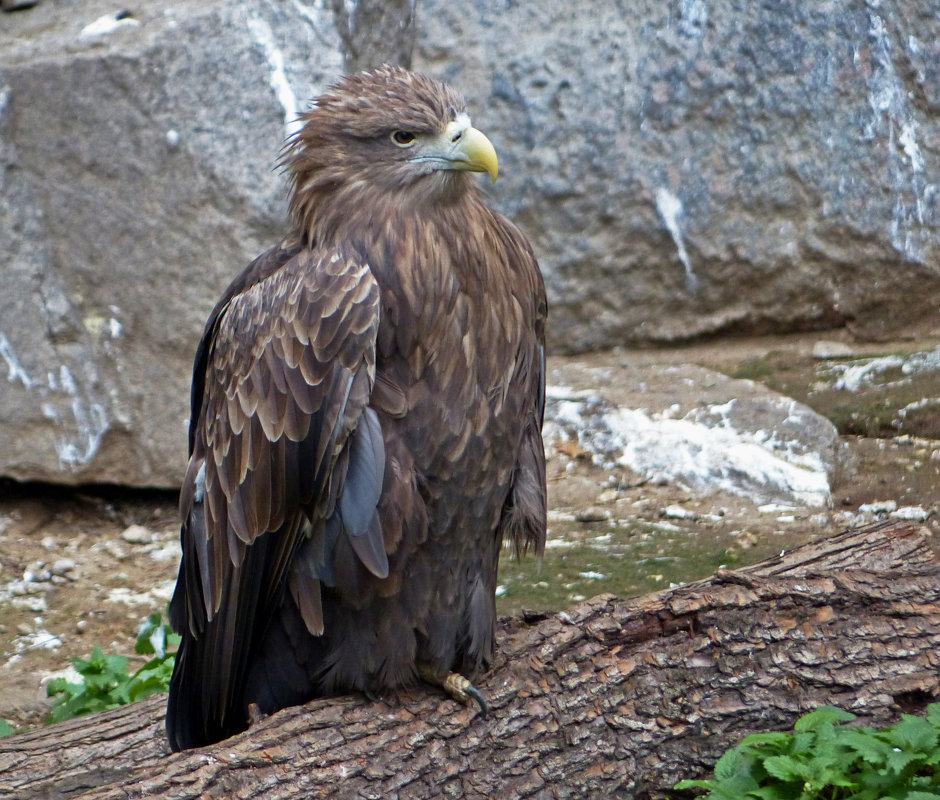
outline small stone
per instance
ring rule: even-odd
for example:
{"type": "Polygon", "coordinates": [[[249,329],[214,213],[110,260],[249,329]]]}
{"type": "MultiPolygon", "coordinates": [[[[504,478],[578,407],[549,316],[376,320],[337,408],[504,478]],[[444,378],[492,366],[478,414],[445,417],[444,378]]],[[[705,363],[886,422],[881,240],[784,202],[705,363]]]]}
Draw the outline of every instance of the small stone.
{"type": "Polygon", "coordinates": [[[898,519],[921,522],[926,520],[928,516],[928,512],[920,506],[906,506],[901,507],[890,513],[890,517],[898,519]]]}
{"type": "MultiPolygon", "coordinates": [[[[10,602],[13,607],[35,613],[45,613],[48,609],[48,604],[44,596],[25,596],[23,597],[13,597],[10,602]]],[[[44,584],[51,589],[52,583],[44,584]]]]}
{"type": "Polygon", "coordinates": [[[844,358],[851,358],[854,354],[852,348],[845,343],[836,341],[820,340],[814,344],[812,353],[813,358],[821,360],[844,358]]]}
{"type": "Polygon", "coordinates": [[[891,499],[886,501],[876,501],[871,503],[859,505],[859,514],[871,514],[875,515],[884,514],[889,514],[897,510],[897,503],[891,499]]]}
{"type": "Polygon", "coordinates": [[[120,537],[123,541],[134,544],[150,544],[153,540],[153,532],[141,525],[131,525],[120,534],[120,537]]]}
{"type": "Polygon", "coordinates": [[[724,515],[708,513],[698,514],[696,518],[699,521],[705,522],[716,523],[722,521],[724,515]]]}
{"type": "Polygon", "coordinates": [[[575,512],[575,520],[579,522],[597,522],[606,521],[611,519],[611,513],[609,510],[595,507],[589,507],[575,512]]]}
{"type": "Polygon", "coordinates": [[[753,548],[758,543],[758,539],[755,534],[749,531],[732,532],[736,537],[736,544],[739,549],[745,550],[753,548]]]}
{"type": "Polygon", "coordinates": [[[77,563],[74,559],[68,558],[59,558],[51,566],[51,571],[53,575],[62,576],[67,576],[67,573],[75,571],[77,567],[77,563]]]}
{"type": "Polygon", "coordinates": [[[694,520],[698,518],[696,512],[686,509],[681,506],[673,504],[659,511],[660,516],[670,519],[687,519],[694,520]]]}
{"type": "Polygon", "coordinates": [[[48,582],[51,578],[51,573],[43,562],[33,562],[27,566],[23,576],[23,580],[28,583],[37,583],[48,582]]]}
{"type": "Polygon", "coordinates": [[[603,491],[597,496],[596,501],[599,504],[609,504],[615,502],[618,498],[619,494],[618,490],[614,488],[610,488],[603,491]]]}

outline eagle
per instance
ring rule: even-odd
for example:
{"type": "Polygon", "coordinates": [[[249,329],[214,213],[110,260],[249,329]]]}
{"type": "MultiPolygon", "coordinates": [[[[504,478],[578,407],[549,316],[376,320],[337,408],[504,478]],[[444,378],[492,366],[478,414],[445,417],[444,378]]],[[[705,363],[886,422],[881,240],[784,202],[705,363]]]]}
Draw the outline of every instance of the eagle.
{"type": "Polygon", "coordinates": [[[472,126],[464,99],[448,85],[402,68],[385,67],[344,77],[314,101],[285,145],[280,162],[289,177],[291,233],[235,277],[210,314],[194,359],[188,463],[180,494],[182,558],[169,618],[181,638],[170,687],[166,723],[170,746],[176,751],[219,741],[247,728],[254,718],[319,697],[358,691],[368,696],[424,681],[486,711],[485,699],[472,684],[493,659],[498,559],[503,543],[542,554],[546,528],[545,462],[541,430],[544,408],[546,293],[534,251],[518,227],[486,206],[475,172],[497,179],[497,155],[488,137],[472,126]]]}

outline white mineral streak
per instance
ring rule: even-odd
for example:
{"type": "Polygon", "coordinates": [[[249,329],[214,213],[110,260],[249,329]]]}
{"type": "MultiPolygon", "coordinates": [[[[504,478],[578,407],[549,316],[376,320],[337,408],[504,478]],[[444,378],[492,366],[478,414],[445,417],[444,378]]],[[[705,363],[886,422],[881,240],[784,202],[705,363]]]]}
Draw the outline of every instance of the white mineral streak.
{"type": "Polygon", "coordinates": [[[248,27],[252,36],[263,52],[270,68],[269,82],[284,111],[284,120],[286,135],[290,136],[300,128],[301,124],[298,118],[299,108],[296,96],[287,77],[283,52],[278,45],[270,25],[262,17],[252,14],[248,19],[248,27]]]}
{"type": "Polygon", "coordinates": [[[657,209],[675,244],[679,258],[685,269],[685,280],[688,290],[696,290],[698,283],[698,279],[693,270],[685,245],[679,221],[683,213],[683,207],[680,199],[666,188],[661,187],[656,190],[655,200],[657,209]]]}
{"type": "MultiPolygon", "coordinates": [[[[85,375],[77,379],[66,364],[60,364],[58,371],[49,372],[45,382],[32,378],[19,360],[8,338],[0,332],[0,355],[7,367],[8,382],[21,384],[25,389],[37,393],[37,406],[45,418],[57,422],[62,431],[56,438],[55,445],[60,463],[67,467],[81,466],[90,462],[98,452],[103,436],[109,428],[110,424],[106,405],[93,397],[92,387],[95,382],[93,375],[85,375]]],[[[114,326],[109,329],[114,333],[114,326]]]]}
{"type": "MultiPolygon", "coordinates": [[[[926,180],[925,159],[918,140],[918,123],[905,82],[895,66],[896,59],[908,64],[907,54],[895,55],[891,35],[878,11],[881,4],[876,0],[868,0],[869,39],[872,67],[868,76],[869,102],[873,117],[865,129],[866,139],[875,140],[887,136],[887,184],[895,199],[890,231],[892,243],[897,250],[911,260],[924,263],[927,248],[932,245],[933,231],[937,223],[935,205],[937,186],[926,180]]],[[[918,43],[909,40],[907,46],[916,49],[918,43]]]]}
{"type": "Polygon", "coordinates": [[[79,39],[86,40],[92,40],[102,38],[110,34],[123,27],[132,27],[139,26],[140,22],[132,17],[128,16],[122,16],[119,18],[118,14],[107,14],[98,18],[81,29],[79,35],[79,39]]]}
{"type": "Polygon", "coordinates": [[[806,506],[819,506],[828,503],[829,485],[825,462],[818,453],[799,452],[795,442],[783,441],[765,431],[741,431],[732,426],[730,412],[735,401],[695,409],[682,417],[673,417],[670,411],[651,414],[644,409],[622,408],[602,408],[567,387],[549,387],[549,399],[557,401],[545,429],[546,441],[564,438],[566,428],[579,431],[579,445],[593,454],[595,462],[607,466],[624,466],[653,480],[680,484],[699,490],[723,490],[764,503],[769,495],[806,506]]]}

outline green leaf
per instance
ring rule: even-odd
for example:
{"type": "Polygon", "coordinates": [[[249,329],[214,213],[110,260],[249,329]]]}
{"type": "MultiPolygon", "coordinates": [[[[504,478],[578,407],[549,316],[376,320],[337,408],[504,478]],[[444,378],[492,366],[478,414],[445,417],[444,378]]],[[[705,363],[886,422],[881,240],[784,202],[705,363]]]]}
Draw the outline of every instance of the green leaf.
{"type": "Polygon", "coordinates": [[[744,738],[737,747],[743,751],[752,752],[761,757],[772,754],[781,754],[788,751],[793,739],[791,734],[783,732],[769,732],[752,734],[744,738]]]}
{"type": "Polygon", "coordinates": [[[48,697],[52,697],[58,694],[65,693],[70,685],[64,677],[58,677],[49,681],[46,688],[48,697]]]}
{"type": "Polygon", "coordinates": [[[926,714],[926,718],[928,722],[936,728],[940,728],[940,703],[927,705],[926,714]]]}
{"type": "Polygon", "coordinates": [[[798,719],[795,724],[794,730],[798,732],[819,730],[820,726],[844,722],[848,722],[857,719],[855,715],[833,706],[822,706],[798,719]]]}
{"type": "Polygon", "coordinates": [[[797,781],[804,782],[814,777],[813,772],[806,763],[790,756],[771,756],[763,761],[763,767],[773,777],[786,782],[797,781]]]}
{"type": "Polygon", "coordinates": [[[895,748],[893,748],[886,759],[886,763],[887,771],[896,775],[900,775],[909,765],[917,759],[915,754],[895,748]]]}
{"type": "Polygon", "coordinates": [[[743,774],[749,774],[753,763],[753,759],[745,755],[738,749],[731,749],[724,754],[717,762],[714,770],[717,781],[726,781],[736,776],[743,774]]]}
{"type": "Polygon", "coordinates": [[[878,731],[844,724],[855,719],[854,715],[834,708],[820,708],[798,720],[793,734],[779,733],[755,734],[744,739],[738,747],[725,753],[716,765],[714,781],[684,782],[679,788],[707,789],[711,800],[940,800],[940,703],[927,708],[925,717],[905,715],[895,726],[878,731]]]}
{"type": "Polygon", "coordinates": [[[775,782],[774,784],[761,787],[749,793],[757,800],[792,800],[799,797],[798,790],[789,785],[782,785],[775,782]]]}
{"type": "Polygon", "coordinates": [[[162,615],[157,612],[148,616],[143,622],[139,629],[135,645],[135,653],[142,655],[151,655],[155,654],[162,655],[159,649],[163,639],[157,636],[156,643],[151,640],[155,633],[163,631],[162,622],[162,615]]]}
{"type": "Polygon", "coordinates": [[[742,798],[749,797],[753,791],[759,787],[757,783],[749,774],[739,774],[725,781],[720,782],[712,791],[712,797],[716,800],[742,800],[742,798]]]}
{"type": "Polygon", "coordinates": [[[698,788],[703,789],[709,789],[715,785],[715,781],[704,779],[686,779],[681,781],[672,788],[677,791],[694,789],[698,788]]]}
{"type": "Polygon", "coordinates": [[[938,740],[938,733],[925,718],[905,714],[897,724],[884,732],[890,742],[901,749],[925,752],[936,748],[938,740]]]}
{"type": "Polygon", "coordinates": [[[892,750],[891,746],[877,737],[871,729],[848,728],[841,733],[839,741],[866,762],[873,765],[880,766],[885,764],[892,750]]]}
{"type": "Polygon", "coordinates": [[[13,735],[15,732],[15,728],[9,723],[6,720],[0,719],[0,738],[1,738],[13,735]]]}
{"type": "Polygon", "coordinates": [[[130,702],[135,702],[152,694],[168,691],[169,685],[173,673],[174,656],[170,654],[162,657],[153,659],[138,670],[129,682],[129,690],[130,702]]]}
{"type": "Polygon", "coordinates": [[[57,697],[49,716],[53,723],[85,714],[114,708],[158,692],[167,691],[172,674],[175,653],[166,653],[167,645],[178,645],[179,637],[172,633],[159,614],[152,614],[142,623],[135,649],[139,652],[150,653],[155,656],[132,676],[128,674],[129,657],[115,655],[105,655],[100,646],[96,646],[88,659],[73,658],[74,667],[81,677],[81,683],[69,683],[63,678],[57,678],[47,685],[47,695],[57,697]]]}

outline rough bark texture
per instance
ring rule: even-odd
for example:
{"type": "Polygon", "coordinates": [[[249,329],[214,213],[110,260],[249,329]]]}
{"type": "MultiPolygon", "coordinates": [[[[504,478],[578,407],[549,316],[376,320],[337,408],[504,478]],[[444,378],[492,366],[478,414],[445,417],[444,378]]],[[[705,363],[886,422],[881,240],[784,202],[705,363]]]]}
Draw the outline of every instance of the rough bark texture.
{"type": "Polygon", "coordinates": [[[596,797],[659,798],[679,779],[703,774],[721,753],[750,731],[789,728],[797,716],[825,703],[853,710],[866,724],[887,725],[902,712],[917,712],[940,693],[937,665],[940,648],[940,565],[921,528],[895,521],[850,531],[744,570],[720,572],[711,579],[630,600],[600,596],[563,613],[502,622],[498,661],[482,683],[493,710],[486,719],[431,690],[413,689],[374,703],[358,697],[323,700],[279,712],[226,743],[169,756],[162,727],[163,698],[0,740],[0,797],[58,798],[596,797]]]}

